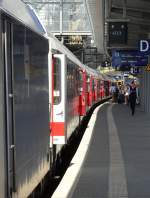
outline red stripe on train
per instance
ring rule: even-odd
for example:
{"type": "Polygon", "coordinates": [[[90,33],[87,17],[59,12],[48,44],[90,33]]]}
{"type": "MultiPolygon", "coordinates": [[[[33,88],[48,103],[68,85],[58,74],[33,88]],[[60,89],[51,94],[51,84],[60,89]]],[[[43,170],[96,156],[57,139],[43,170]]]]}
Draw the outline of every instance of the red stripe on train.
{"type": "Polygon", "coordinates": [[[50,124],[51,126],[51,136],[65,136],[65,123],[63,122],[54,122],[50,124]]]}

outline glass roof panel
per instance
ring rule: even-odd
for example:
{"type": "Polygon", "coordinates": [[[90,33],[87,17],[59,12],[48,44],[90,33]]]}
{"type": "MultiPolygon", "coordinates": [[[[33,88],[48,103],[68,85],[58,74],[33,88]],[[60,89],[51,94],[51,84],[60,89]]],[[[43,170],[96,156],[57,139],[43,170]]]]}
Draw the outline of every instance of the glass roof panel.
{"type": "Polygon", "coordinates": [[[25,3],[29,4],[34,8],[42,22],[48,32],[60,33],[67,32],[76,32],[74,33],[81,32],[91,32],[91,29],[89,20],[86,8],[84,2],[84,0],[24,0],[25,3]]]}

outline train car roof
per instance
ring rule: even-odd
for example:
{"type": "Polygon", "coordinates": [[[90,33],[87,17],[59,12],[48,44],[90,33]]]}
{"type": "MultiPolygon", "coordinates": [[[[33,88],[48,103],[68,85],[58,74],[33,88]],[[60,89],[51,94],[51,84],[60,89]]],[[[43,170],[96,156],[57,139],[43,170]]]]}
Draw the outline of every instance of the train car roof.
{"type": "Polygon", "coordinates": [[[85,65],[82,63],[80,61],[71,51],[60,42],[57,38],[52,35],[49,35],[50,45],[51,47],[50,48],[57,50],[61,53],[65,54],[70,60],[74,62],[83,70],[85,70],[85,65]]]}
{"type": "Polygon", "coordinates": [[[86,65],[86,70],[89,75],[93,75],[93,76],[101,79],[101,80],[114,82],[114,79],[103,73],[101,73],[101,72],[87,66],[86,65]]]}
{"type": "Polygon", "coordinates": [[[17,20],[18,20],[26,26],[33,30],[34,31],[42,35],[45,35],[46,33],[45,29],[41,23],[34,10],[29,6],[20,0],[0,0],[0,10],[1,10],[8,15],[17,20]]]}
{"type": "Polygon", "coordinates": [[[104,80],[107,81],[115,82],[115,80],[111,77],[106,74],[103,73],[102,75],[104,80]]]}
{"type": "Polygon", "coordinates": [[[96,77],[100,77],[99,72],[96,70],[88,66],[86,66],[86,69],[87,73],[96,77]]]}

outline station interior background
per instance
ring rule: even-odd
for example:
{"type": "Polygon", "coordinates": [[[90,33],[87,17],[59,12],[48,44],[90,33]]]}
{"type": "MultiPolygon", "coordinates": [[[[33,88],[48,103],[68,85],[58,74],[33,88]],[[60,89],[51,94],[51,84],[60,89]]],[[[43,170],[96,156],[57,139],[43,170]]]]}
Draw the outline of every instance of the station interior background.
{"type": "MultiPolygon", "coordinates": [[[[35,10],[46,29],[48,34],[52,34],[60,40],[85,64],[95,69],[104,70],[108,70],[112,76],[115,69],[115,76],[116,74],[116,70],[126,70],[121,67],[117,68],[112,67],[112,54],[114,49],[125,51],[137,50],[139,40],[144,39],[150,39],[150,0],[133,0],[135,1],[127,0],[22,0],[26,3],[32,6],[35,10]],[[122,37],[112,34],[114,26],[118,29],[115,30],[119,32],[122,27],[122,37]]],[[[133,75],[138,78],[140,82],[140,97],[141,109],[150,114],[150,74],[149,70],[146,70],[146,65],[140,67],[140,73],[133,75]]],[[[129,72],[135,68],[130,65],[127,70],[129,72]]],[[[121,75],[125,73],[121,71],[121,75]]]]}

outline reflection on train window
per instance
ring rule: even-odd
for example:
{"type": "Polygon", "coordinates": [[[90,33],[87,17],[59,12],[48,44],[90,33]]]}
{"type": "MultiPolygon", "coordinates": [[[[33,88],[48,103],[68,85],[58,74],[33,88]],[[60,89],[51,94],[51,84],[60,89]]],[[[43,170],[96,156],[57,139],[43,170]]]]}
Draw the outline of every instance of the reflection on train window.
{"type": "Polygon", "coordinates": [[[82,90],[83,84],[83,75],[82,71],[80,71],[79,76],[79,90],[81,94],[81,91],[84,91],[82,90]]]}
{"type": "Polygon", "coordinates": [[[87,79],[87,91],[90,92],[90,76],[88,76],[87,79]]]}
{"type": "MultiPolygon", "coordinates": [[[[84,91],[88,92],[88,83],[86,83],[86,87],[85,88],[86,90],[84,91]]],[[[86,75],[86,82],[88,82],[88,77],[86,75]]]]}
{"type": "Polygon", "coordinates": [[[92,91],[94,91],[95,90],[95,86],[94,79],[92,79],[92,91]]]}
{"type": "Polygon", "coordinates": [[[54,63],[54,104],[56,105],[60,103],[61,101],[61,60],[59,58],[55,58],[54,63]]]}
{"type": "MultiPolygon", "coordinates": [[[[13,56],[13,75],[14,81],[13,83],[15,92],[15,96],[14,103],[17,104],[26,104],[28,100],[28,105],[30,106],[30,110],[34,107],[35,103],[35,98],[42,98],[39,96],[43,96],[43,92],[45,92],[45,98],[48,91],[47,86],[48,81],[47,80],[47,69],[48,65],[47,63],[48,45],[46,39],[43,38],[32,31],[28,29],[22,25],[16,22],[15,22],[13,26],[13,50],[12,48],[13,56]]],[[[36,100],[36,102],[40,102],[38,101],[36,100]]],[[[36,106],[40,107],[39,105],[36,106]]]]}
{"type": "Polygon", "coordinates": [[[78,95],[79,79],[77,68],[76,64],[74,64],[71,60],[67,59],[67,98],[68,102],[71,102],[74,98],[74,97],[78,95]]]}

